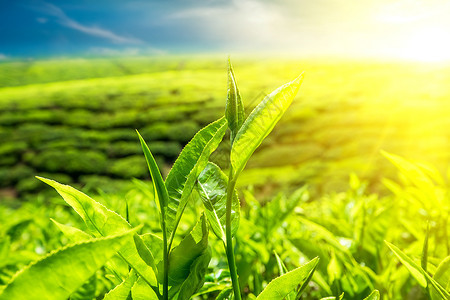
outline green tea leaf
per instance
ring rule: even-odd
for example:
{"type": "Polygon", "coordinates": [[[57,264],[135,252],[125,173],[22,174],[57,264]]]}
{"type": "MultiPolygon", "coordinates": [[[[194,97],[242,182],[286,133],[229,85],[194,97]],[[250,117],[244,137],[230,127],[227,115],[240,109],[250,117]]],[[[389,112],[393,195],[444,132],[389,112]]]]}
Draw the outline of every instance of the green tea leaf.
{"type": "Polygon", "coordinates": [[[72,294],[71,294],[69,299],[72,300],[78,300],[95,299],[97,280],[97,278],[96,273],[89,278],[87,282],[86,282],[72,294]]]}
{"type": "MultiPolygon", "coordinates": [[[[439,265],[433,277],[437,283],[441,285],[445,290],[450,291],[450,256],[447,256],[439,265]]],[[[444,299],[446,298],[442,298],[436,288],[433,287],[430,291],[431,299],[434,300],[444,299]]]]}
{"type": "Polygon", "coordinates": [[[273,299],[282,299],[292,291],[298,286],[301,285],[310,278],[311,273],[315,271],[319,258],[315,258],[304,265],[289,272],[271,281],[266,287],[258,296],[256,299],[260,300],[273,299]]]}
{"type": "Polygon", "coordinates": [[[125,231],[117,235],[94,239],[77,244],[66,246],[51,253],[40,260],[26,267],[17,273],[3,291],[0,296],[0,300],[8,300],[13,299],[17,300],[50,299],[66,299],[81,286],[119,250],[128,240],[135,233],[136,229],[125,231]]]}
{"type": "Polygon", "coordinates": [[[391,249],[401,262],[408,270],[411,274],[419,283],[422,287],[426,288],[427,286],[427,280],[424,274],[424,273],[418,265],[398,248],[394,245],[386,241],[385,240],[386,245],[391,249]]]}
{"type": "MultiPolygon", "coordinates": [[[[203,202],[205,208],[205,212],[211,228],[217,237],[225,243],[226,239],[225,231],[226,215],[226,193],[228,182],[228,178],[221,170],[218,166],[210,162],[209,162],[198,178],[197,185],[198,192],[203,202]]],[[[232,236],[234,236],[239,226],[240,212],[240,203],[236,191],[233,198],[232,207],[231,224],[232,236]]]]}
{"type": "Polygon", "coordinates": [[[150,288],[148,284],[144,281],[142,277],[140,277],[134,284],[131,290],[132,298],[134,300],[159,300],[158,296],[156,294],[152,288],[150,288]]]}
{"type": "Polygon", "coordinates": [[[226,288],[221,291],[216,298],[216,300],[224,300],[233,299],[231,298],[233,290],[230,286],[229,288],[226,288]]]}
{"type": "MultiPolygon", "coordinates": [[[[130,224],[118,214],[110,210],[83,193],[67,185],[61,184],[55,181],[40,177],[36,177],[40,180],[53,187],[74,210],[79,214],[86,224],[89,231],[94,235],[98,237],[112,235],[127,231],[131,228],[130,224]]],[[[157,284],[156,275],[154,270],[141,258],[136,247],[133,237],[130,237],[125,247],[122,247],[118,254],[141,276],[146,280],[149,285],[156,286],[157,284]]]]}
{"type": "Polygon", "coordinates": [[[109,292],[106,294],[103,300],[126,300],[131,292],[131,288],[132,288],[137,279],[136,273],[132,270],[129,275],[124,281],[109,292]]]}
{"type": "Polygon", "coordinates": [[[149,148],[142,137],[137,130],[140,141],[148,166],[151,176],[155,193],[155,197],[158,198],[156,202],[160,211],[162,219],[164,217],[165,211],[167,207],[169,202],[169,198],[167,189],[159,169],[153,156],[149,148]]]}
{"type": "Polygon", "coordinates": [[[72,242],[77,242],[90,239],[92,238],[89,234],[77,228],[70,226],[62,224],[53,219],[50,220],[61,230],[61,232],[72,242]]]}
{"type": "Polygon", "coordinates": [[[227,128],[227,122],[225,118],[221,118],[200,130],[185,147],[175,162],[166,179],[166,185],[169,195],[169,202],[165,217],[166,219],[166,228],[168,235],[172,234],[171,241],[173,240],[173,235],[177,227],[192,190],[198,177],[205,167],[212,152],[217,148],[223,137],[227,128]]]}
{"type": "Polygon", "coordinates": [[[428,248],[429,230],[429,224],[427,224],[426,235],[424,241],[422,250],[421,265],[422,269],[426,272],[427,271],[428,257],[428,248]]]}
{"type": "Polygon", "coordinates": [[[211,259],[211,249],[208,247],[200,256],[195,259],[190,268],[190,272],[187,278],[183,283],[180,289],[178,300],[186,300],[191,299],[191,296],[197,292],[203,285],[205,281],[205,276],[207,272],[209,263],[211,259]]]}
{"type": "Polygon", "coordinates": [[[231,133],[231,142],[232,144],[237,133],[241,127],[245,119],[244,108],[242,100],[237,86],[232,66],[230,60],[228,60],[228,82],[227,101],[226,105],[225,114],[231,133]]]}
{"type": "Polygon", "coordinates": [[[169,257],[169,285],[173,287],[181,285],[189,275],[191,266],[196,259],[208,248],[208,229],[205,216],[202,215],[193,230],[181,241],[179,245],[172,250],[169,257]]]}
{"type": "Polygon", "coordinates": [[[249,158],[263,140],[271,131],[292,102],[298,91],[302,81],[302,74],[294,80],[280,87],[264,98],[264,99],[252,112],[245,121],[235,137],[232,147],[230,159],[234,174],[234,178],[243,170],[249,158]]]}
{"type": "Polygon", "coordinates": [[[147,234],[140,235],[141,238],[145,244],[152,254],[156,265],[158,265],[159,262],[163,260],[163,239],[158,236],[154,234],[150,233],[145,233],[147,234]]]}
{"type": "Polygon", "coordinates": [[[378,290],[373,290],[375,291],[372,291],[370,295],[367,297],[363,299],[365,300],[379,300],[380,298],[380,294],[378,290]]]}

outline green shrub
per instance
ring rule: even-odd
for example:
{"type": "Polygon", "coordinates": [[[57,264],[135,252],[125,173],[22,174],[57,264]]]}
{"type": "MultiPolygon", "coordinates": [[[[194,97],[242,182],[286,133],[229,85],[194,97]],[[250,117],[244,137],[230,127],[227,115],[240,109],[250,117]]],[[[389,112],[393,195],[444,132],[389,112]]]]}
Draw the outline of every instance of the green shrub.
{"type": "Polygon", "coordinates": [[[46,151],[39,153],[32,159],[31,163],[36,169],[41,171],[56,172],[56,171],[69,173],[94,174],[104,173],[107,169],[108,163],[106,156],[102,153],[91,150],[81,151],[83,150],[69,149],[62,150],[58,149],[50,149],[46,151]]]}
{"type": "Polygon", "coordinates": [[[124,158],[118,159],[112,162],[108,169],[108,173],[118,177],[125,178],[144,178],[148,171],[146,165],[145,159],[140,155],[134,155],[136,156],[131,156],[124,158]]]}

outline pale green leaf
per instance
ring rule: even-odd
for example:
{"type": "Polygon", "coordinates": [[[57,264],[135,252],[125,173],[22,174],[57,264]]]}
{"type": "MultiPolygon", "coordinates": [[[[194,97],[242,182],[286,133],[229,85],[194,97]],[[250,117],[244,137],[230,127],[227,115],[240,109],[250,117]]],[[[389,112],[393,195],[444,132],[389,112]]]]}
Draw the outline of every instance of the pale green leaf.
{"type": "Polygon", "coordinates": [[[132,288],[137,279],[137,278],[136,274],[134,270],[132,270],[127,278],[120,284],[106,294],[103,300],[126,300],[131,292],[131,288],[132,288]]]}
{"type": "MultiPolygon", "coordinates": [[[[53,187],[74,210],[79,214],[86,224],[89,231],[96,236],[105,236],[112,235],[127,231],[131,228],[130,224],[118,214],[110,210],[83,193],[67,185],[61,184],[55,181],[40,177],[36,177],[40,180],[53,187]]],[[[119,255],[141,276],[151,285],[156,286],[157,283],[155,271],[141,258],[136,247],[133,237],[130,236],[126,246],[120,250],[119,255]]]]}
{"type": "MultiPolygon", "coordinates": [[[[450,292],[450,256],[447,256],[439,265],[433,277],[436,282],[445,289],[445,290],[450,292]]],[[[437,289],[433,287],[430,291],[431,299],[433,300],[446,299],[441,297],[440,294],[437,289]]]]}
{"type": "Polygon", "coordinates": [[[302,74],[294,80],[280,87],[264,98],[264,99],[252,112],[245,121],[235,137],[231,152],[230,160],[235,177],[243,170],[249,158],[263,140],[271,131],[292,102],[298,91],[302,81],[302,74]]]}
{"type": "Polygon", "coordinates": [[[243,103],[238,89],[232,66],[230,60],[228,60],[228,82],[227,101],[226,105],[225,114],[231,133],[231,142],[233,143],[234,139],[236,135],[243,123],[245,118],[244,109],[243,103]]]}
{"type": "Polygon", "coordinates": [[[163,247],[163,239],[158,236],[152,233],[146,233],[142,235],[140,235],[140,236],[143,241],[152,254],[156,265],[158,265],[159,262],[163,260],[163,252],[164,254],[163,247]]]}
{"type": "Polygon", "coordinates": [[[158,296],[156,294],[152,288],[150,288],[148,284],[140,277],[134,284],[131,290],[132,299],[135,300],[159,300],[158,296]]]}
{"type": "MultiPolygon", "coordinates": [[[[225,229],[226,217],[226,195],[228,182],[228,178],[221,170],[218,166],[210,162],[207,165],[198,178],[197,185],[198,192],[205,208],[205,212],[211,228],[217,237],[225,242],[226,240],[225,229]]],[[[232,236],[234,236],[239,226],[240,212],[240,204],[235,190],[235,195],[233,196],[231,220],[231,226],[232,236]]]]}
{"type": "Polygon", "coordinates": [[[175,162],[166,179],[166,185],[169,195],[169,202],[165,217],[166,223],[166,228],[168,235],[172,235],[170,242],[173,240],[173,236],[190,195],[198,177],[205,167],[211,154],[218,146],[221,142],[227,128],[227,120],[223,117],[200,130],[185,147],[175,162]]]}
{"type": "Polygon", "coordinates": [[[188,276],[181,286],[178,298],[178,300],[186,300],[191,299],[191,296],[197,292],[203,285],[205,281],[205,276],[207,272],[209,263],[211,259],[211,249],[208,247],[201,255],[194,260],[190,267],[190,271],[188,276]]]}
{"type": "Polygon", "coordinates": [[[292,291],[298,286],[301,285],[311,277],[311,273],[315,271],[319,258],[315,258],[304,265],[289,272],[271,281],[261,293],[260,293],[256,299],[261,300],[265,300],[282,299],[292,291]]]}
{"type": "Polygon", "coordinates": [[[71,242],[77,242],[90,239],[92,238],[89,234],[77,228],[70,226],[62,224],[53,219],[50,219],[71,242]]]}
{"type": "Polygon", "coordinates": [[[370,295],[367,297],[363,299],[365,300],[379,300],[380,298],[380,294],[378,290],[373,290],[375,291],[372,291],[370,295]]]}
{"type": "Polygon", "coordinates": [[[46,299],[51,300],[66,299],[80,287],[122,247],[137,230],[133,229],[117,235],[94,239],[76,244],[67,246],[50,253],[42,259],[24,268],[16,274],[0,296],[0,300],[34,300],[46,299]]]}
{"type": "Polygon", "coordinates": [[[397,247],[389,242],[385,241],[385,242],[390,249],[391,249],[401,262],[408,270],[413,277],[417,280],[422,287],[426,288],[427,286],[427,280],[421,268],[410,258],[405,254],[397,247]]]}

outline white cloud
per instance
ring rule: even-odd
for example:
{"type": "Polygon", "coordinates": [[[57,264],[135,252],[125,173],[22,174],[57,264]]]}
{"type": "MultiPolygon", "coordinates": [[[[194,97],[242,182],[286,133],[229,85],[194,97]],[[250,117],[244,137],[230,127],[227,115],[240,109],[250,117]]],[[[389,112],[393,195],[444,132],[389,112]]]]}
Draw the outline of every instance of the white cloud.
{"type": "Polygon", "coordinates": [[[2,53],[0,53],[0,60],[5,60],[9,58],[8,56],[2,53]]]}
{"type": "Polygon", "coordinates": [[[143,42],[137,38],[124,36],[115,33],[109,30],[94,26],[90,26],[84,25],[73,19],[67,16],[63,10],[56,6],[52,4],[44,2],[44,6],[40,9],[47,14],[56,18],[57,22],[62,25],[69,28],[85,33],[85,34],[102,38],[109,40],[114,43],[121,44],[139,44],[143,42]]]}
{"type": "Polygon", "coordinates": [[[149,47],[143,48],[136,48],[130,47],[122,49],[118,49],[103,47],[93,47],[88,50],[87,54],[93,55],[108,56],[136,56],[149,54],[153,54],[160,55],[165,54],[167,53],[163,51],[158,49],[149,47]]]}

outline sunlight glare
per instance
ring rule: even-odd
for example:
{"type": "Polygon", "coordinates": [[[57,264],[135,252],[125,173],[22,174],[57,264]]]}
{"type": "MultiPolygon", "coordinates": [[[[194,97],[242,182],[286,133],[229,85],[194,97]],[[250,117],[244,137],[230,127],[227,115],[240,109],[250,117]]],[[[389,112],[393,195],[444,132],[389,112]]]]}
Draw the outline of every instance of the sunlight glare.
{"type": "Polygon", "coordinates": [[[405,38],[405,43],[403,48],[400,53],[404,58],[414,60],[426,62],[438,62],[450,60],[450,40],[447,38],[449,33],[441,28],[437,27],[433,27],[428,27],[417,28],[410,36],[405,38]]]}

